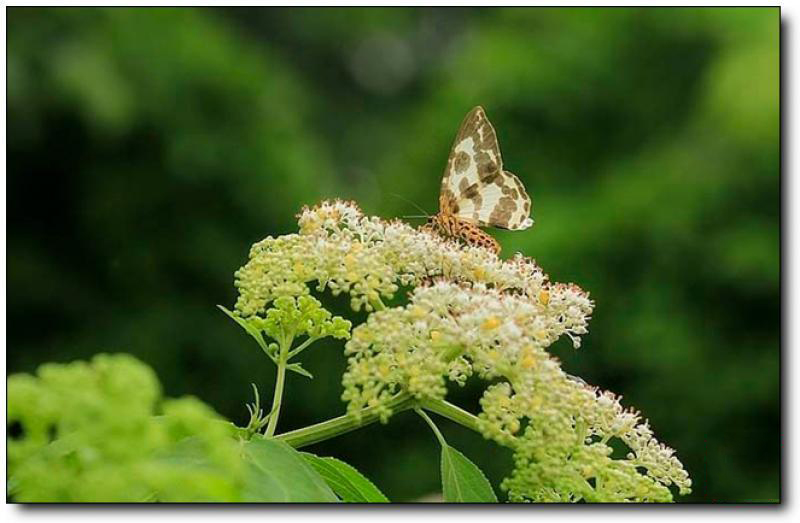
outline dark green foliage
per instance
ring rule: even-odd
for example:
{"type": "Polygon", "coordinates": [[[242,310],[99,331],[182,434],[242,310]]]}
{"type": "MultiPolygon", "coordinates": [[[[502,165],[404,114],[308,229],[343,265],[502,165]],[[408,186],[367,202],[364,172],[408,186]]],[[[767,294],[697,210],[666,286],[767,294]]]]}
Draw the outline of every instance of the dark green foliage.
{"type": "MultiPolygon", "coordinates": [[[[294,229],[293,213],[323,197],[355,198],[367,213],[389,217],[419,213],[393,192],[434,212],[448,148],[464,113],[481,103],[497,128],[506,166],[523,180],[533,197],[535,227],[525,232],[494,231],[508,256],[518,250],[535,257],[555,281],[577,281],[597,302],[596,314],[579,352],[564,344],[555,348],[567,371],[622,395],[649,417],[661,440],[677,450],[694,482],[693,494],[678,501],[769,501],[779,497],[780,205],[779,160],[779,13],[777,9],[305,9],[60,9],[14,8],[8,10],[8,371],[30,371],[45,361],[70,361],[104,351],[127,351],[155,367],[168,396],[195,395],[243,427],[251,381],[270,392],[274,368],[213,305],[234,303],[233,273],[254,241],[294,229]]],[[[437,491],[437,450],[409,414],[309,449],[350,462],[398,502],[437,491]]],[[[341,411],[342,340],[326,340],[298,358],[315,379],[290,374],[279,432],[316,422],[341,411]]],[[[480,438],[448,433],[448,440],[479,464],[495,485],[509,467],[505,460],[483,458],[498,450],[480,438]]],[[[466,408],[478,400],[470,383],[451,397],[466,408]]],[[[347,299],[324,304],[347,317],[347,299]]]]}

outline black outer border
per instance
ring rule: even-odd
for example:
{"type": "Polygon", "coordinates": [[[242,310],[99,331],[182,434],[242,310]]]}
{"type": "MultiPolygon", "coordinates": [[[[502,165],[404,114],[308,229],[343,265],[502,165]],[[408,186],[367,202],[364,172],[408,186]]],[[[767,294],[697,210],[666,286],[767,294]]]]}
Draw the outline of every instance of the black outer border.
{"type": "MultiPolygon", "coordinates": [[[[86,509],[104,512],[117,507],[146,512],[155,510],[182,511],[196,507],[206,510],[221,507],[242,511],[259,510],[267,505],[273,511],[291,511],[294,506],[313,511],[360,506],[375,507],[379,510],[391,510],[392,506],[400,505],[405,509],[474,510],[478,507],[508,507],[501,510],[524,510],[528,507],[534,507],[538,510],[570,505],[579,510],[625,507],[635,510],[662,507],[680,511],[682,507],[701,507],[776,508],[781,511],[786,508],[784,493],[786,481],[789,436],[785,422],[785,406],[784,397],[788,359],[784,346],[789,337],[786,332],[790,323],[786,317],[789,297],[783,286],[789,287],[790,276],[784,272],[784,264],[789,257],[788,239],[783,233],[784,220],[789,210],[789,179],[783,175],[788,163],[784,154],[786,98],[784,94],[788,74],[784,75],[785,51],[788,47],[787,22],[782,19],[782,6],[722,6],[694,5],[680,6],[646,5],[615,6],[557,5],[519,6],[494,5],[490,6],[460,6],[474,9],[485,8],[509,8],[614,9],[645,9],[651,7],[705,9],[777,9],[779,21],[779,177],[780,197],[778,202],[781,219],[779,235],[779,279],[781,283],[779,383],[781,420],[778,438],[784,443],[780,445],[781,465],[779,484],[779,500],[775,502],[764,501],[678,502],[673,504],[621,503],[617,502],[576,504],[566,503],[531,504],[497,503],[459,503],[393,502],[389,504],[351,503],[339,505],[315,502],[276,502],[254,503],[219,502],[147,502],[139,503],[117,502],[20,502],[6,499],[6,505],[19,505],[22,511],[32,514],[67,512],[86,509]]],[[[6,6],[6,12],[17,9],[96,8],[175,8],[208,9],[253,8],[257,6],[130,5],[100,6],[55,5],[35,6],[6,6]]],[[[318,9],[323,8],[359,8],[352,6],[311,6],[271,5],[260,8],[318,9]]],[[[447,5],[428,5],[424,6],[360,6],[364,8],[395,8],[418,9],[452,7],[447,5]]],[[[8,107],[8,65],[6,60],[6,107],[8,107]]],[[[8,30],[6,36],[6,50],[8,50],[8,30]]],[[[8,466],[6,455],[6,471],[8,466]]]]}

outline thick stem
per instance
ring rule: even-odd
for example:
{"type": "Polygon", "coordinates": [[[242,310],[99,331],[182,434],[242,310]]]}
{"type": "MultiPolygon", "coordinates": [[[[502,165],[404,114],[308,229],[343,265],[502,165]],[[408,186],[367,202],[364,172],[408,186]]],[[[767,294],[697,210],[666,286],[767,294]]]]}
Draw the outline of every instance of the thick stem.
{"type": "MultiPolygon", "coordinates": [[[[313,425],[278,435],[276,439],[283,441],[295,448],[299,448],[330,439],[373,423],[380,419],[380,409],[373,407],[369,407],[362,410],[359,417],[350,414],[341,416],[313,425]]],[[[395,414],[412,408],[416,405],[415,400],[406,393],[400,393],[386,404],[395,414]]]]}
{"type": "MultiPolygon", "coordinates": [[[[376,422],[380,419],[380,412],[378,408],[370,407],[362,410],[359,417],[352,415],[344,415],[313,425],[278,435],[274,438],[285,442],[295,448],[299,448],[330,439],[376,422]]],[[[413,408],[420,407],[436,413],[478,433],[478,418],[470,413],[444,400],[416,400],[407,393],[401,393],[386,404],[395,414],[413,408]]]]}
{"type": "Polygon", "coordinates": [[[478,426],[478,417],[444,400],[424,399],[419,401],[419,406],[425,409],[438,414],[478,433],[480,433],[478,426]]]}
{"type": "Polygon", "coordinates": [[[278,361],[277,368],[277,376],[272,406],[271,414],[266,432],[266,436],[270,436],[274,435],[281,408],[283,388],[284,388],[286,369],[286,362],[281,359],[278,361]]]}
{"type": "Polygon", "coordinates": [[[291,337],[284,337],[281,344],[280,351],[277,360],[277,375],[270,418],[265,435],[271,438],[275,432],[281,408],[283,391],[285,382],[286,370],[288,355],[288,350],[291,345],[291,337]]]}

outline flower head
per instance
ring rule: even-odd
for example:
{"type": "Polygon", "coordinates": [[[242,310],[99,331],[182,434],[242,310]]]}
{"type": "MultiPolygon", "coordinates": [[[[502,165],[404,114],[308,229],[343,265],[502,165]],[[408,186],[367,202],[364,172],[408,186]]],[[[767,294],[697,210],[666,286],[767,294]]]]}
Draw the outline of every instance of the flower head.
{"type": "MultiPolygon", "coordinates": [[[[316,281],[319,291],[328,288],[335,294],[345,293],[350,294],[353,308],[372,310],[384,299],[393,297],[401,285],[414,287],[428,283],[435,278],[456,282],[479,282],[496,289],[506,290],[527,296],[533,303],[551,290],[547,277],[533,260],[518,255],[510,260],[501,260],[493,253],[480,247],[459,245],[427,230],[418,230],[401,221],[385,221],[378,218],[365,216],[353,202],[326,201],[312,208],[304,208],[298,217],[300,232],[275,238],[269,237],[253,245],[248,263],[237,271],[235,276],[239,294],[235,309],[243,316],[263,313],[274,298],[283,295],[296,296],[309,293],[308,284],[316,281]]],[[[554,296],[541,302],[557,310],[564,310],[575,303],[554,296]]],[[[571,325],[576,336],[585,332],[586,323],[571,325]]],[[[583,296],[583,307],[591,305],[587,297],[583,296]]],[[[563,296],[566,289],[556,294],[563,296]]]]}

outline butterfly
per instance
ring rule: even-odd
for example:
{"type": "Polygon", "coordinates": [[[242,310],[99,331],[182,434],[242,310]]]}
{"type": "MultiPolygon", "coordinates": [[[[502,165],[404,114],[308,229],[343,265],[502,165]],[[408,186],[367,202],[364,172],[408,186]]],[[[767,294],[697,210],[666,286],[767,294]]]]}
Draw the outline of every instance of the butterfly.
{"type": "Polygon", "coordinates": [[[496,253],[500,253],[500,245],[493,237],[479,228],[489,226],[513,230],[528,229],[535,222],[530,218],[531,200],[518,177],[512,173],[504,170],[496,134],[482,107],[477,106],[468,113],[460,127],[448,159],[441,185],[438,213],[430,218],[424,227],[446,236],[460,239],[470,245],[482,246],[496,253]]]}

